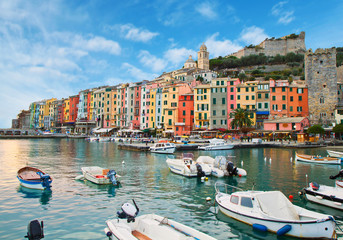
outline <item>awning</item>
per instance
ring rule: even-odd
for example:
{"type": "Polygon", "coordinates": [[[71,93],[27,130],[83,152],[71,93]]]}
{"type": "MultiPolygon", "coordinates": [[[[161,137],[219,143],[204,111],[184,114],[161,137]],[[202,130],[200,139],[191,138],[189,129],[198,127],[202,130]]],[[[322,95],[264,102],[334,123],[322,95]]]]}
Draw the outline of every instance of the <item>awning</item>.
{"type": "Polygon", "coordinates": [[[269,111],[259,111],[255,113],[258,115],[269,115],[269,111]]]}
{"type": "Polygon", "coordinates": [[[93,133],[106,133],[111,131],[115,128],[102,128],[94,130],[93,129],[93,133]]]}
{"type": "Polygon", "coordinates": [[[174,131],[172,130],[167,130],[163,132],[167,133],[174,133],[174,131]]]}

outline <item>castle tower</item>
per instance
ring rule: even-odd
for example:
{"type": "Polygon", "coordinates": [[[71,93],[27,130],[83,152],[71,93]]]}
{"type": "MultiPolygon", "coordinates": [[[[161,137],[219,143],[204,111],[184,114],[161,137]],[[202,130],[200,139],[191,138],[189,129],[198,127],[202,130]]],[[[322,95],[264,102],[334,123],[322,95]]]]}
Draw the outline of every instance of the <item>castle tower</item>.
{"type": "Polygon", "coordinates": [[[185,61],[184,68],[196,68],[196,62],[192,59],[192,55],[190,55],[186,62],[185,61]]]}
{"type": "Polygon", "coordinates": [[[308,87],[309,121],[310,119],[311,124],[329,124],[335,121],[334,116],[334,112],[337,102],[337,79],[336,56],[336,51],[335,47],[330,49],[318,49],[313,53],[311,49],[308,50],[305,55],[305,80],[308,87]]]}
{"type": "Polygon", "coordinates": [[[205,70],[209,70],[209,52],[207,52],[207,48],[205,44],[203,43],[200,48],[200,51],[198,53],[198,68],[205,70]]]}

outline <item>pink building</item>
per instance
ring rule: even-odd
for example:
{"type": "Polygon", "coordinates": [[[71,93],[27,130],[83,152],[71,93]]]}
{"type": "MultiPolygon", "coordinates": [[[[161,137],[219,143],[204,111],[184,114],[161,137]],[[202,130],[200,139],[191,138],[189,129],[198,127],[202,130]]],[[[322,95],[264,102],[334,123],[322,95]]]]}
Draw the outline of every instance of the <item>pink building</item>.
{"type": "Polygon", "coordinates": [[[291,117],[289,118],[283,118],[271,120],[265,120],[264,123],[264,130],[267,131],[281,131],[292,132],[303,133],[304,128],[310,126],[310,124],[308,118],[304,117],[291,117]]]}
{"type": "Polygon", "coordinates": [[[230,125],[231,121],[230,116],[230,112],[235,109],[236,109],[237,105],[236,102],[237,98],[236,94],[237,95],[236,91],[237,91],[236,85],[240,84],[240,80],[238,78],[236,79],[230,79],[229,77],[227,87],[227,117],[228,129],[231,129],[230,125]]]}

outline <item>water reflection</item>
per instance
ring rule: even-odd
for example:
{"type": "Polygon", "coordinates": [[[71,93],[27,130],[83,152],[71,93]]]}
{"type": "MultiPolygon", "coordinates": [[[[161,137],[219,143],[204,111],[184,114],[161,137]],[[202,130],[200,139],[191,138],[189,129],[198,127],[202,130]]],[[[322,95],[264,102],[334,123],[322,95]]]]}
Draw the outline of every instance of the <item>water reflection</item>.
{"type": "Polygon", "coordinates": [[[19,186],[17,190],[18,193],[23,193],[20,195],[24,198],[39,198],[40,203],[43,205],[47,205],[51,199],[52,197],[52,191],[47,189],[46,190],[42,190],[32,189],[26,188],[22,186],[19,186]]]}
{"type": "Polygon", "coordinates": [[[106,192],[108,193],[108,197],[115,197],[116,193],[116,189],[118,189],[122,187],[121,183],[115,186],[111,184],[102,185],[93,183],[87,180],[75,180],[81,183],[83,183],[88,187],[92,189],[94,189],[98,191],[99,192],[106,192]]]}

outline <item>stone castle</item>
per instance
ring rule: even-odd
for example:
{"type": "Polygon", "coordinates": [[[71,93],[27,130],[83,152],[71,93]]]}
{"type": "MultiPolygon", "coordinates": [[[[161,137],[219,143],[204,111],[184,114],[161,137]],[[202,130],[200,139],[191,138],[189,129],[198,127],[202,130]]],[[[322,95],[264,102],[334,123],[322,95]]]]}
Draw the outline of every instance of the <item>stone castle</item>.
{"type": "Polygon", "coordinates": [[[326,124],[334,121],[334,113],[337,103],[337,79],[336,56],[336,48],[331,48],[329,49],[317,49],[314,53],[310,48],[305,55],[305,80],[308,87],[309,121],[310,119],[311,124],[326,124]]]}
{"type": "Polygon", "coordinates": [[[306,52],[305,41],[305,32],[302,32],[298,35],[292,34],[276,39],[274,37],[270,39],[266,39],[258,45],[254,46],[247,46],[235,53],[232,53],[231,56],[235,56],[239,58],[244,56],[264,54],[267,56],[285,55],[291,52],[304,54],[306,52]]]}

